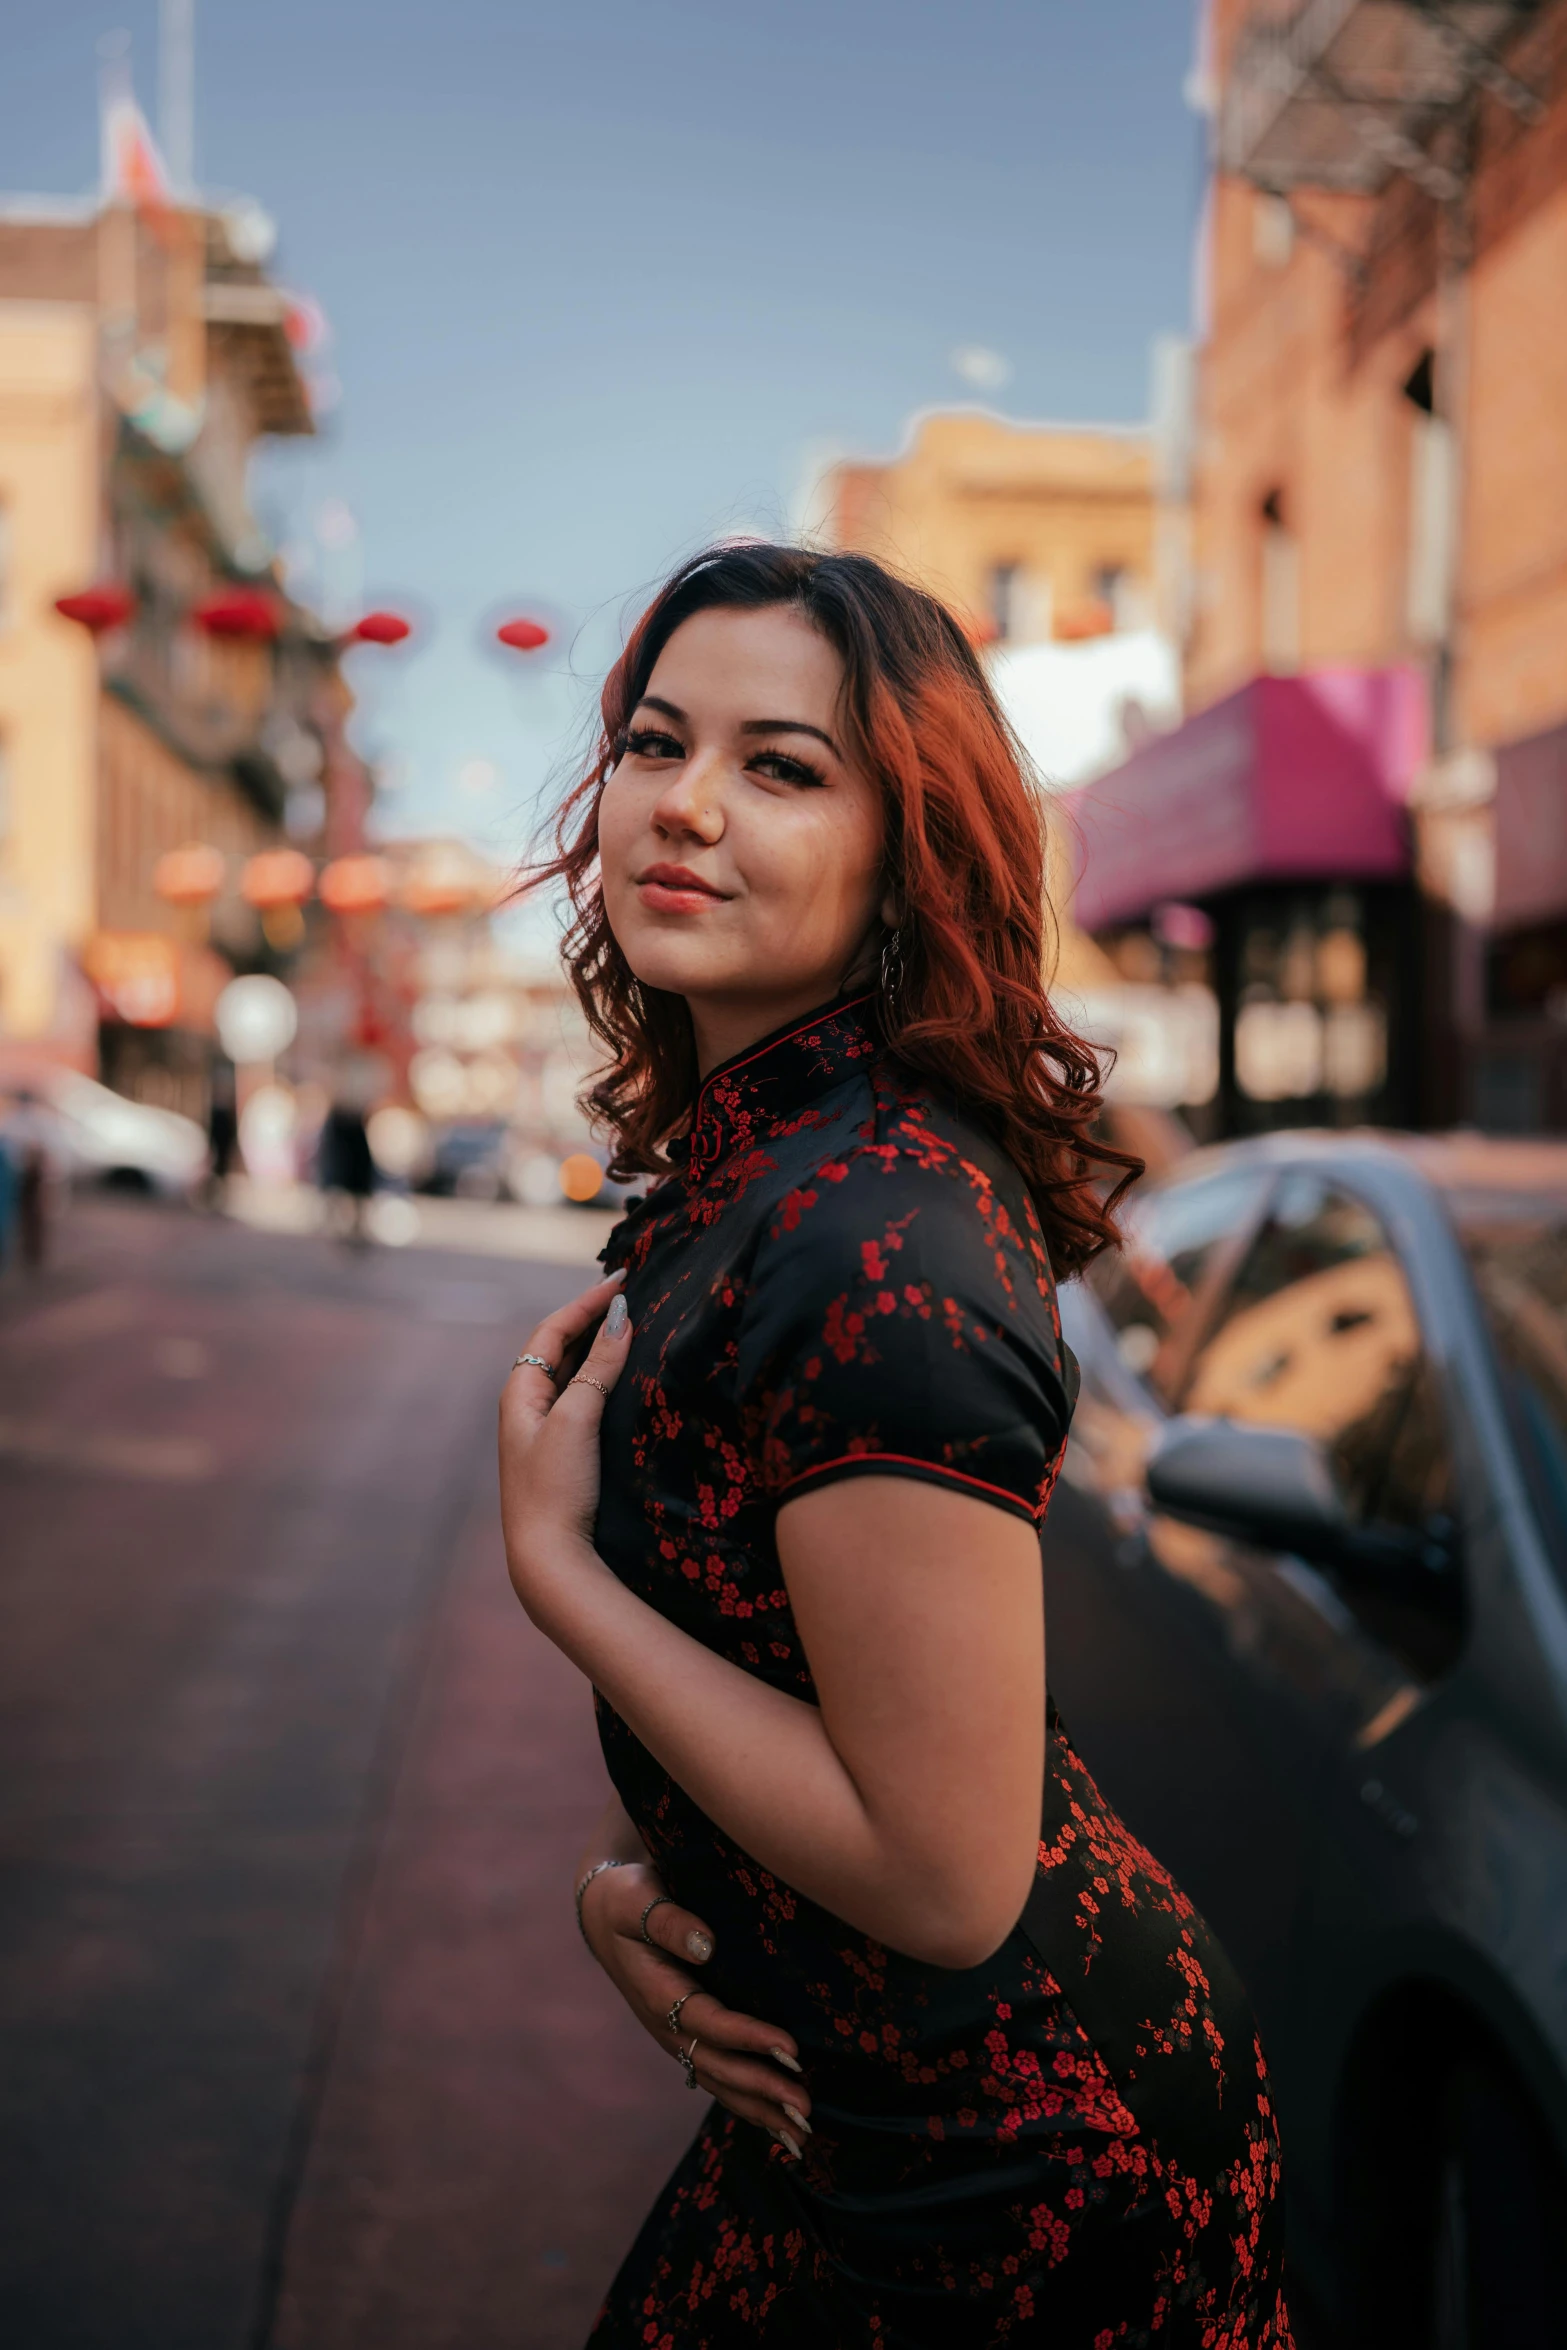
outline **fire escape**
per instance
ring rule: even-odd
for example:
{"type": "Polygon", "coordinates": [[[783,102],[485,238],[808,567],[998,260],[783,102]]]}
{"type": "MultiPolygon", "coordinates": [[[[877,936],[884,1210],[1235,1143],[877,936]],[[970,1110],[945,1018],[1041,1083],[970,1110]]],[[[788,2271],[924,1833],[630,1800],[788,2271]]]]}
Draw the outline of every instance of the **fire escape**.
{"type": "Polygon", "coordinates": [[[1288,206],[1298,234],[1329,252],[1357,298],[1365,293],[1369,260],[1294,199],[1309,191],[1378,199],[1400,175],[1429,199],[1436,212],[1435,324],[1429,376],[1429,407],[1449,434],[1448,573],[1442,592],[1445,617],[1432,660],[1432,716],[1436,759],[1460,792],[1467,767],[1452,736],[1452,682],[1456,656],[1456,551],[1462,508],[1465,349],[1463,285],[1472,252],[1471,197],[1482,105],[1488,99],[1529,125],[1544,113],[1543,97],[1509,61],[1523,38],[1559,0],[1259,0],[1232,53],[1216,129],[1216,165],[1288,206]]]}
{"type": "Polygon", "coordinates": [[[1482,95],[1489,94],[1530,123],[1543,111],[1540,96],[1506,64],[1507,51],[1542,13],[1542,0],[1303,0],[1293,8],[1259,10],[1242,33],[1232,61],[1218,132],[1219,166],[1280,197],[1306,187],[1374,196],[1399,172],[1441,205],[1459,203],[1467,190],[1464,163],[1453,155],[1482,95]]]}

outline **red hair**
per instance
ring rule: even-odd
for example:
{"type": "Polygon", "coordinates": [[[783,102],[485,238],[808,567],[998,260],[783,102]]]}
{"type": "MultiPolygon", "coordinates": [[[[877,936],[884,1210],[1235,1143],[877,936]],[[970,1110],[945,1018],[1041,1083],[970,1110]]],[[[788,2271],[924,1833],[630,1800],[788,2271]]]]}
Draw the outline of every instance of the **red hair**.
{"type": "Polygon", "coordinates": [[[682,564],[642,615],[604,686],[597,754],[558,812],[555,858],[527,875],[528,886],[562,878],[574,909],[563,958],[588,1022],[611,1056],[586,1103],[617,1139],[612,1175],[668,1172],[664,1146],[689,1120],[699,1082],[689,1012],[680,996],[643,987],[625,959],[607,921],[598,871],[598,801],[660,653],[679,625],[702,609],[789,607],[808,620],[842,657],[847,753],[878,786],[884,806],[887,884],[899,907],[902,974],[892,998],[879,998],[880,1029],[892,1060],[939,1090],[990,1132],[1019,1168],[1035,1200],[1054,1268],[1065,1277],[1117,1240],[1113,1209],[1142,1163],[1095,1138],[1102,1080],[1096,1052],[1058,1019],[1045,988],[1047,922],[1043,815],[1038,790],[963,631],[941,603],[867,557],[759,543],[713,549],[682,564]]]}

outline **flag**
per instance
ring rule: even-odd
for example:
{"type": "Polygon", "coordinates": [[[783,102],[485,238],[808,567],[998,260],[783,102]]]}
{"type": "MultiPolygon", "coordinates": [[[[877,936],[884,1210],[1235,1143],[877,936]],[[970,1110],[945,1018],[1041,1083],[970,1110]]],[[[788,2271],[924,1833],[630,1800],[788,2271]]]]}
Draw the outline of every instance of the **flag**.
{"type": "Polygon", "coordinates": [[[124,203],[151,217],[160,215],[172,208],[173,192],[165,162],[126,77],[118,77],[104,92],[101,113],[102,174],[104,203],[124,203]]]}

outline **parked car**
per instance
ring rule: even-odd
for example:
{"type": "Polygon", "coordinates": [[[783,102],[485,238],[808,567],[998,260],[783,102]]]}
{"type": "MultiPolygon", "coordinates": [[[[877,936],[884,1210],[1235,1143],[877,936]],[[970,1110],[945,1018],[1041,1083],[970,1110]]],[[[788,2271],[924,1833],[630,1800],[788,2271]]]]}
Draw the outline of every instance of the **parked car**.
{"type": "Polygon", "coordinates": [[[509,1169],[513,1146],[510,1129],[503,1121],[453,1121],[436,1130],[430,1164],[417,1188],[431,1194],[496,1202],[510,1196],[509,1169]]]}
{"type": "Polygon", "coordinates": [[[207,1138],[197,1123],[171,1110],[130,1100],[78,1072],[64,1067],[39,1072],[0,1099],[0,1118],[32,1121],[54,1177],[73,1183],[103,1181],[178,1199],[189,1198],[209,1164],[207,1138]]]}
{"type": "Polygon", "coordinates": [[[1451,2350],[1563,2340],[1567,2295],[1567,1145],[1294,1133],[1197,1153],[1132,1207],[1126,1248],[1063,1289],[1063,1322],[1083,1372],[1081,1400],[1044,1543],[1052,1688],[1081,1750],[1132,1828],[1173,1872],[1220,1934],[1251,1990],[1277,2091],[1294,2266],[1340,2341],[1451,2350]]]}

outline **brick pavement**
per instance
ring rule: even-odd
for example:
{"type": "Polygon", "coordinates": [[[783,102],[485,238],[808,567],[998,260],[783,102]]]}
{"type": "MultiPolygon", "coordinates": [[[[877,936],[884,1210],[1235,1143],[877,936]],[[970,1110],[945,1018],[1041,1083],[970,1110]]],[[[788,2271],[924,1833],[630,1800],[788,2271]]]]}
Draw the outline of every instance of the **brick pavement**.
{"type": "Polygon", "coordinates": [[[0,2132],[6,2142],[0,2333],[20,2350],[415,2350],[564,2350],[580,2342],[598,2292],[695,2117],[676,2076],[616,2005],[575,1939],[565,1886],[574,1851],[604,1792],[585,1690],[521,1617],[505,1585],[493,1499],[493,1395],[522,1331],[581,1277],[565,1269],[413,1252],[369,1255],[106,1202],[77,1211],[60,1263],[31,1291],[0,1291],[0,2132]]]}

